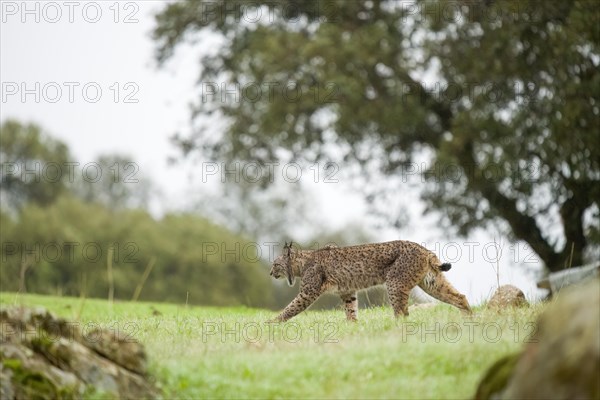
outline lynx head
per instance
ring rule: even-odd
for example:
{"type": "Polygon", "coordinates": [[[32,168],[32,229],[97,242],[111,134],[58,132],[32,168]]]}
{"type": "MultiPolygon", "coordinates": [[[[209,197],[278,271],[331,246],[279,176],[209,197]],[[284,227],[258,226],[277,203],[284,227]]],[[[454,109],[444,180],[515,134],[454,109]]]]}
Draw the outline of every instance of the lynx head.
{"type": "Polygon", "coordinates": [[[295,281],[295,277],[292,272],[292,242],[288,243],[286,242],[283,249],[283,253],[274,260],[270,273],[270,275],[277,279],[283,278],[283,277],[287,278],[288,285],[293,286],[295,281]]]}

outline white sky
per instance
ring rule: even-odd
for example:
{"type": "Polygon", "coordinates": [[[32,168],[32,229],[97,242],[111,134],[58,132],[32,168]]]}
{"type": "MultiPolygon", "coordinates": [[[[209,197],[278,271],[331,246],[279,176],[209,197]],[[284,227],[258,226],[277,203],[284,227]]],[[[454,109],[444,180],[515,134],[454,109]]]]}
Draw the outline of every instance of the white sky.
{"type": "MultiPolygon", "coordinates": [[[[196,83],[199,71],[199,52],[208,50],[202,43],[195,48],[185,47],[162,69],[157,69],[153,57],[154,44],[150,37],[154,22],[152,14],[163,6],[161,2],[73,2],[73,7],[61,2],[40,2],[2,1],[1,6],[0,51],[0,80],[2,84],[0,119],[14,118],[38,123],[54,136],[67,143],[75,158],[83,165],[94,160],[99,154],[116,153],[130,155],[139,165],[141,174],[151,177],[163,194],[162,202],[153,206],[159,209],[182,209],[189,206],[186,195],[192,189],[202,191],[199,169],[188,164],[173,167],[168,165],[167,158],[179,153],[168,139],[175,131],[188,129],[190,115],[188,105],[198,94],[196,83]],[[93,102],[98,87],[101,91],[98,101],[93,102]],[[124,102],[127,95],[137,103],[124,102]],[[116,87],[120,97],[115,101],[116,87]]],[[[421,217],[422,205],[415,190],[409,188],[402,200],[411,215],[411,224],[398,232],[390,230],[373,232],[374,237],[379,241],[401,239],[423,242],[443,260],[452,262],[455,267],[446,275],[473,303],[488,298],[495,286],[496,278],[492,264],[485,260],[485,248],[490,259],[494,257],[494,232],[480,232],[468,239],[453,239],[437,228],[437,218],[433,216],[421,217]]],[[[366,209],[358,195],[353,195],[346,185],[311,184],[308,176],[305,186],[315,193],[315,206],[323,216],[322,225],[337,229],[349,223],[364,222],[366,209]]],[[[504,243],[504,251],[500,260],[501,283],[511,283],[520,287],[529,299],[536,296],[535,282],[514,265],[531,262],[531,252],[521,243],[504,243]]]]}

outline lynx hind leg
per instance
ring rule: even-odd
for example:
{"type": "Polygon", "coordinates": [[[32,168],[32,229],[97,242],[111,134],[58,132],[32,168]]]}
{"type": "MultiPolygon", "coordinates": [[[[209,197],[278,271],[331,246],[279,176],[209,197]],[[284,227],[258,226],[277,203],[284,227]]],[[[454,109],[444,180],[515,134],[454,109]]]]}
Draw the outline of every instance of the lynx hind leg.
{"type": "Polygon", "coordinates": [[[408,308],[408,304],[409,294],[401,289],[398,283],[391,281],[393,282],[386,282],[389,300],[394,312],[395,317],[405,316],[409,316],[408,308]]]}
{"type": "Polygon", "coordinates": [[[422,281],[418,284],[426,293],[439,300],[454,306],[467,313],[472,313],[466,297],[456,290],[444,276],[441,272],[428,271],[422,281]]]}
{"type": "Polygon", "coordinates": [[[389,299],[394,311],[396,317],[409,315],[408,306],[409,295],[412,289],[423,279],[424,271],[421,265],[417,263],[410,265],[404,264],[398,259],[390,268],[386,275],[386,285],[389,299]]]}
{"type": "Polygon", "coordinates": [[[339,294],[344,304],[345,311],[347,320],[352,321],[357,321],[358,311],[358,305],[357,296],[356,292],[350,293],[339,294]]]}

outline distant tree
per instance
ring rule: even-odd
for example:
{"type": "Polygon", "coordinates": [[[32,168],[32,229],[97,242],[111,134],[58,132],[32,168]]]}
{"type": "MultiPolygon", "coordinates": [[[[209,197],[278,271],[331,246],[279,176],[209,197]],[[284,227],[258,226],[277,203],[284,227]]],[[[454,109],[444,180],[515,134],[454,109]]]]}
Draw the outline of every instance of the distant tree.
{"type": "Polygon", "coordinates": [[[32,202],[41,205],[47,205],[51,203],[62,193],[66,191],[69,179],[70,161],[70,155],[66,144],[43,133],[41,128],[34,124],[26,124],[8,119],[0,127],[0,163],[1,167],[0,188],[0,196],[3,208],[14,210],[18,209],[28,202],[32,202]]]}
{"type": "Polygon", "coordinates": [[[256,190],[257,184],[241,179],[237,181],[230,179],[225,179],[217,185],[211,185],[211,189],[204,190],[194,200],[194,210],[231,230],[245,234],[261,243],[272,241],[282,242],[296,235],[300,232],[315,232],[321,217],[315,210],[308,192],[304,186],[287,183],[278,177],[273,183],[267,186],[259,185],[260,190],[256,190]]]}
{"type": "Polygon", "coordinates": [[[142,290],[140,299],[184,303],[188,294],[190,304],[223,305],[244,305],[260,307],[274,307],[268,268],[258,256],[255,244],[203,218],[190,214],[168,214],[158,221],[145,211],[138,209],[111,209],[97,202],[89,203],[68,194],[60,197],[50,205],[45,207],[32,203],[26,204],[16,216],[1,214],[0,234],[2,238],[0,272],[0,291],[18,291],[21,264],[26,260],[30,266],[27,271],[26,287],[29,292],[106,298],[108,290],[107,269],[108,258],[111,253],[114,278],[115,299],[130,300],[150,260],[154,260],[155,265],[142,290]]]}
{"type": "Polygon", "coordinates": [[[147,208],[153,188],[150,180],[140,173],[138,164],[129,157],[122,155],[101,155],[92,164],[94,172],[86,175],[81,174],[73,186],[73,190],[77,196],[88,202],[96,202],[114,210],[126,208],[147,208]]]}
{"type": "Polygon", "coordinates": [[[220,36],[222,44],[203,57],[200,81],[201,97],[193,111],[195,130],[190,134],[175,137],[185,153],[199,149],[214,160],[271,162],[278,159],[281,149],[291,150],[297,159],[327,160],[334,144],[346,162],[376,165],[379,172],[393,178],[421,172],[425,204],[443,215],[442,226],[465,235],[477,227],[500,226],[505,234],[528,243],[552,272],[584,261],[584,255],[597,254],[599,246],[600,152],[600,20],[597,0],[537,1],[429,1],[401,2],[390,0],[322,1],[269,1],[191,0],[169,3],[156,17],[157,60],[164,62],[182,42],[220,36]],[[201,121],[217,114],[230,124],[217,135],[201,121]],[[416,157],[429,156],[426,169],[414,163],[416,157]],[[227,93],[238,89],[238,98],[227,93]]]}
{"type": "Polygon", "coordinates": [[[256,244],[202,217],[192,214],[168,214],[157,220],[144,209],[153,189],[149,179],[138,173],[137,164],[125,156],[117,155],[99,156],[95,162],[83,164],[71,161],[67,145],[42,133],[40,127],[9,120],[1,125],[2,205],[0,212],[0,291],[16,291],[23,287],[30,292],[105,297],[108,289],[106,267],[110,254],[114,280],[115,298],[131,299],[145,269],[151,260],[155,265],[141,293],[140,299],[179,302],[185,302],[188,295],[190,304],[274,306],[268,270],[256,244]],[[56,180],[54,171],[62,175],[56,180]]]}

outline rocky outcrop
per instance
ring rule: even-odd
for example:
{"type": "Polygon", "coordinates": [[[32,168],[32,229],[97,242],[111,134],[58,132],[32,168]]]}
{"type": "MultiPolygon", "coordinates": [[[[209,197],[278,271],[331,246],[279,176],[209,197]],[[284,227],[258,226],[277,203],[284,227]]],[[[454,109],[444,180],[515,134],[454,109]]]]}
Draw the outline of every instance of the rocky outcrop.
{"type": "Polygon", "coordinates": [[[538,282],[537,286],[542,289],[547,289],[549,292],[547,297],[551,297],[564,288],[580,283],[588,279],[600,276],[600,261],[592,264],[570,268],[549,274],[546,278],[538,282]]]}
{"type": "Polygon", "coordinates": [[[118,331],[96,328],[92,329],[57,317],[43,308],[32,308],[12,307],[0,309],[0,379],[1,387],[0,398],[5,399],[31,399],[80,398],[97,395],[119,398],[155,398],[159,396],[159,392],[147,374],[145,352],[142,345],[130,337],[124,336],[118,331]]]}
{"type": "Polygon", "coordinates": [[[600,398],[600,321],[600,279],[594,278],[582,285],[563,290],[558,297],[539,318],[536,332],[520,354],[499,360],[486,374],[477,391],[476,399],[596,399],[600,398]]]}
{"type": "Polygon", "coordinates": [[[490,300],[487,305],[488,308],[499,310],[509,307],[516,307],[527,306],[528,303],[523,292],[518,288],[512,285],[501,285],[496,291],[490,300]]]}

